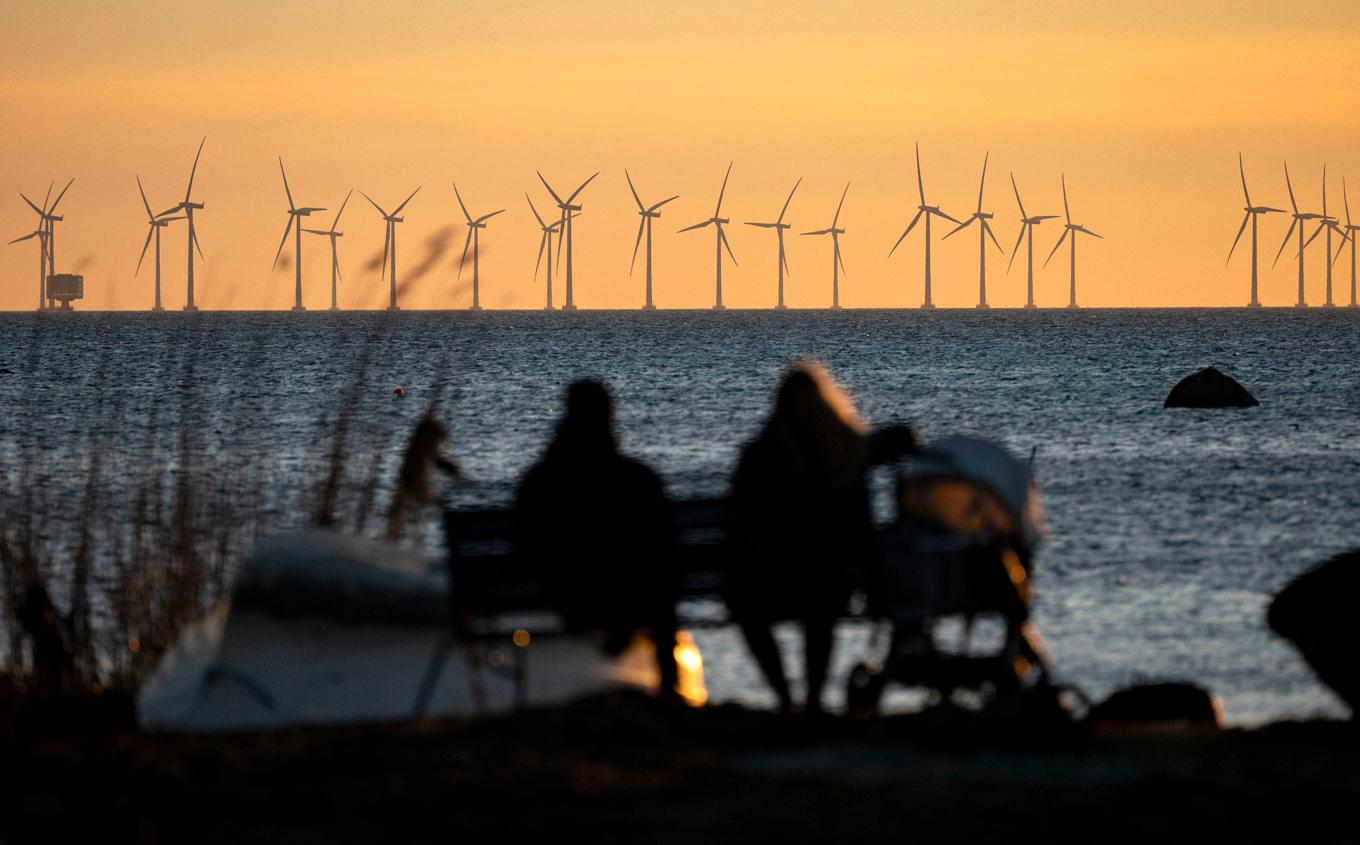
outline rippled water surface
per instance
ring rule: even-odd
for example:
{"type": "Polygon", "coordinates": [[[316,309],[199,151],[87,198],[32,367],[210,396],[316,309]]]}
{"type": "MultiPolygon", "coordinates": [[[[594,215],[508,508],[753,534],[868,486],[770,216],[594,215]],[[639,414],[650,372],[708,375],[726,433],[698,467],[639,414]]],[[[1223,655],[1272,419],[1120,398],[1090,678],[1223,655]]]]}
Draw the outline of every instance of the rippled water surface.
{"type": "MultiPolygon", "coordinates": [[[[1039,557],[1036,614],[1061,676],[1098,695],[1137,679],[1190,679],[1222,695],[1229,717],[1238,723],[1342,711],[1291,650],[1267,634],[1262,618],[1269,595],[1300,570],[1360,541],[1360,436],[1360,313],[1337,311],[942,311],[555,313],[252,314],[0,316],[1,459],[13,467],[22,439],[36,436],[50,487],[73,483],[92,426],[118,432],[111,449],[132,449],[153,414],[173,419],[186,381],[200,398],[206,447],[269,455],[277,503],[308,487],[365,347],[371,360],[354,423],[355,439],[392,457],[409,426],[437,395],[454,435],[453,451],[475,483],[454,493],[461,501],[504,502],[550,432],[565,383],[584,374],[606,378],[617,395],[624,448],[658,468],[675,495],[719,495],[741,445],[757,430],[779,371],[795,355],[825,359],[872,422],[912,421],[929,437],[966,432],[997,438],[1022,455],[1035,448],[1054,536],[1039,557]],[[1178,378],[1209,363],[1231,371],[1262,401],[1247,411],[1164,411],[1160,403],[1178,378]]],[[[713,695],[758,700],[764,695],[738,641],[728,631],[701,634],[713,695]]],[[[857,657],[865,631],[849,630],[841,637],[841,663],[857,657]]],[[[304,521],[279,503],[275,518],[282,524],[304,521]]]]}

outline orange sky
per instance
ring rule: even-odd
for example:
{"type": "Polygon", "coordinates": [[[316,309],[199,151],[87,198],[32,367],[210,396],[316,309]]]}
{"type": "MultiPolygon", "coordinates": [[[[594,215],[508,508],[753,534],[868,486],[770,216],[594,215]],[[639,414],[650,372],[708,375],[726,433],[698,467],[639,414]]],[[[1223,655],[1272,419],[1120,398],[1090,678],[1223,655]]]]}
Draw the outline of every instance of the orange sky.
{"type": "MultiPolygon", "coordinates": [[[[1320,0],[1299,11],[1271,1],[1102,3],[1049,0],[1021,3],[966,0],[924,11],[886,0],[841,4],[691,1],[679,9],[614,1],[469,3],[205,1],[183,5],[49,0],[0,8],[0,232],[7,240],[32,230],[32,215],[16,194],[44,194],[49,180],[77,177],[60,210],[57,270],[85,272],[88,308],[147,308],[152,274],[132,275],[146,230],[133,176],[140,174],[158,211],[178,201],[198,139],[208,136],[195,194],[207,206],[197,221],[207,259],[199,271],[199,304],[211,308],[285,308],[292,304],[292,270],[269,271],[286,218],[275,156],[284,155],[298,203],[334,207],[352,186],[391,204],[420,184],[400,231],[402,269],[416,265],[431,234],[461,220],[450,182],[457,180],[475,214],[507,207],[482,235],[483,305],[539,308],[543,289],[531,279],[539,234],[523,200],[525,190],[548,205],[534,170],[563,186],[602,171],[582,197],[586,210],[577,227],[577,302],[584,307],[635,307],[642,303],[642,272],[627,272],[638,219],[622,173],[627,166],[647,201],[680,194],[655,227],[656,297],[660,307],[707,307],[713,297],[712,236],[675,230],[710,215],[723,169],[735,161],[724,210],[734,221],[770,219],[797,177],[805,179],[788,213],[795,232],[826,227],[846,181],[844,306],[916,306],[922,298],[921,244],[916,231],[890,260],[886,254],[916,209],[912,143],[921,142],[928,198],[959,218],[973,210],[983,153],[992,152],[985,206],[1008,254],[1019,229],[1006,173],[1014,170],[1030,213],[1060,213],[1059,172],[1067,172],[1075,220],[1106,236],[1081,243],[1080,300],[1089,306],[1245,305],[1248,254],[1223,262],[1242,212],[1235,156],[1244,151],[1255,202],[1287,206],[1280,161],[1288,156],[1301,206],[1319,207],[1321,165],[1330,165],[1329,210],[1341,213],[1341,176],[1352,177],[1360,223],[1360,18],[1348,0],[1320,0]]],[[[386,301],[375,272],[363,268],[382,247],[382,222],[357,193],[342,222],[343,307],[371,307],[386,301]]],[[[759,308],[774,301],[774,241],[770,233],[734,224],[729,233],[740,266],[724,271],[728,305],[759,308]]],[[[977,297],[977,241],[970,232],[935,245],[935,299],[943,306],[973,306],[977,297]]],[[[791,236],[787,298],[794,307],[822,307],[830,302],[830,242],[791,236]]],[[[0,249],[0,309],[30,309],[36,302],[36,246],[28,242],[0,249]]],[[[1279,215],[1262,223],[1262,301],[1292,305],[1296,273],[1288,255],[1269,269],[1287,224],[1279,215]]],[[[406,293],[406,308],[466,307],[471,296],[447,257],[406,293]]],[[[328,247],[315,237],[303,243],[307,306],[328,305],[328,247]]],[[[993,251],[988,299],[1004,307],[1024,303],[1023,254],[1010,274],[993,251]]],[[[183,305],[183,228],[166,236],[166,307],[183,305]]],[[[1035,279],[1040,305],[1066,304],[1066,264],[1057,259],[1035,279]]],[[[1309,300],[1322,301],[1322,252],[1309,265],[1309,300]]],[[[1036,252],[1046,256],[1060,229],[1047,223],[1036,238],[1036,252]]],[[[1337,264],[1338,299],[1348,297],[1349,264],[1337,264]]]]}

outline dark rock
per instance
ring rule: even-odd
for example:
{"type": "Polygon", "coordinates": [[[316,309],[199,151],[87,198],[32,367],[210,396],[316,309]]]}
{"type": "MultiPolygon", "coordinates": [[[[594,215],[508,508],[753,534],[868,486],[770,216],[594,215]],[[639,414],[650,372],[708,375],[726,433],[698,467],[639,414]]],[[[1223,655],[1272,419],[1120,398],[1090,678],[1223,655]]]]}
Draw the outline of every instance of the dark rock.
{"type": "Polygon", "coordinates": [[[1219,706],[1214,696],[1206,690],[1193,684],[1174,682],[1165,682],[1135,686],[1116,691],[1092,710],[1090,716],[1095,723],[1150,726],[1160,724],[1171,724],[1210,728],[1219,727],[1219,706]]]}
{"type": "Polygon", "coordinates": [[[1205,408],[1235,408],[1254,407],[1260,405],[1256,398],[1234,379],[1214,367],[1207,367],[1196,372],[1178,382],[1165,400],[1164,407],[1205,408]]]}
{"type": "Polygon", "coordinates": [[[1360,552],[1351,552],[1336,557],[1296,578],[1277,594],[1269,608],[1267,618],[1270,628],[1293,644],[1323,682],[1330,686],[1351,708],[1353,714],[1360,713],[1360,662],[1357,658],[1360,638],[1354,623],[1356,602],[1360,597],[1360,552]]]}

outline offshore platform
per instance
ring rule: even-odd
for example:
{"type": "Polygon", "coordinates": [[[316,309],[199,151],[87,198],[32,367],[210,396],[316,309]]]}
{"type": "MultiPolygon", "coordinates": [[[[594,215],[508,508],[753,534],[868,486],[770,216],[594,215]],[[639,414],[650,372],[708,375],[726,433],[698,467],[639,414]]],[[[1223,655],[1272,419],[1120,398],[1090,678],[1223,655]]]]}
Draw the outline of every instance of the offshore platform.
{"type": "Polygon", "coordinates": [[[52,310],[72,311],[71,302],[82,299],[84,295],[84,275],[72,274],[52,274],[47,277],[46,293],[49,303],[48,308],[52,310]]]}

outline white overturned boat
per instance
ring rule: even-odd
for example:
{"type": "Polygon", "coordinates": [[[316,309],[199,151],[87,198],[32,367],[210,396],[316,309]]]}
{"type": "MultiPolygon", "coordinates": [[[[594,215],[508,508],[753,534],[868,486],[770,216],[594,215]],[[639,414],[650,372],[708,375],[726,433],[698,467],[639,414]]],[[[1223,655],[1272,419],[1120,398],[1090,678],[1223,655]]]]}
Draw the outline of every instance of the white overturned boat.
{"type": "MultiPolygon", "coordinates": [[[[530,635],[543,626],[506,620],[504,640],[457,641],[451,634],[447,575],[443,564],[406,549],[317,529],[286,534],[261,544],[244,565],[229,597],[183,634],[138,695],[137,717],[143,729],[182,732],[217,732],[267,729],[288,726],[398,721],[427,716],[455,716],[502,713],[515,708],[553,705],[620,687],[655,690],[659,682],[651,642],[639,641],[617,658],[605,656],[594,637],[572,634],[530,635]]],[[[692,640],[683,635],[677,650],[683,697],[695,704],[705,699],[701,660],[692,640]]]]}

